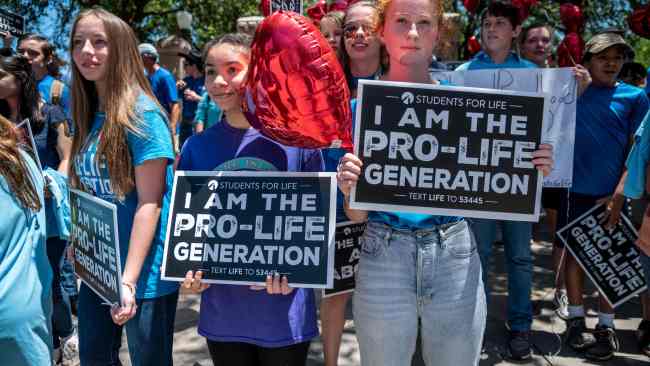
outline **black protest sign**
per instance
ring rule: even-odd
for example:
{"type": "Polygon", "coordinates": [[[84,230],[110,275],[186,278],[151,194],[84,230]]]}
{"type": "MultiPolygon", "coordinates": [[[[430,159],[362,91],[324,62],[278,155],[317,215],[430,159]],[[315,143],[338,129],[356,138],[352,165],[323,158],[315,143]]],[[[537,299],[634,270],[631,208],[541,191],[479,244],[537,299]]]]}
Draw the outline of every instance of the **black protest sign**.
{"type": "Polygon", "coordinates": [[[267,276],[277,273],[287,276],[290,284],[295,287],[328,288],[332,287],[333,251],[336,216],[336,185],[334,173],[255,172],[248,171],[226,172],[201,172],[179,171],[175,174],[163,265],[163,279],[182,281],[188,271],[202,270],[206,283],[255,284],[264,284],[267,276]]]}
{"type": "Polygon", "coordinates": [[[634,244],[638,235],[633,226],[625,215],[621,215],[621,219],[617,225],[609,230],[604,228],[602,221],[606,215],[606,207],[604,203],[596,206],[557,232],[557,234],[590,278],[614,308],[647,289],[638,249],[634,244]]]}
{"type": "Polygon", "coordinates": [[[108,304],[119,304],[121,300],[121,268],[117,219],[117,209],[115,205],[80,191],[70,188],[70,199],[72,230],[71,241],[74,251],[74,270],[78,277],[108,304]]]}
{"type": "Polygon", "coordinates": [[[537,221],[539,217],[542,177],[532,163],[532,154],[538,147],[541,137],[546,96],[540,94],[369,80],[359,82],[355,127],[355,153],[363,162],[361,177],[352,192],[350,207],[358,209],[386,211],[391,210],[429,214],[526,221],[537,221]]]}
{"type": "Polygon", "coordinates": [[[360,241],[367,223],[349,222],[338,223],[336,228],[335,243],[334,268],[334,277],[333,288],[323,290],[323,296],[328,297],[353,291],[355,287],[355,275],[357,271],[360,255],[361,245],[360,241]]]}
{"type": "Polygon", "coordinates": [[[273,14],[274,12],[283,10],[286,11],[291,11],[302,15],[303,8],[303,4],[301,0],[270,0],[270,14],[273,14]]]}
{"type": "Polygon", "coordinates": [[[16,37],[21,37],[24,33],[24,26],[25,28],[24,18],[21,16],[2,9],[0,7],[0,32],[4,32],[9,33],[16,37]]]}

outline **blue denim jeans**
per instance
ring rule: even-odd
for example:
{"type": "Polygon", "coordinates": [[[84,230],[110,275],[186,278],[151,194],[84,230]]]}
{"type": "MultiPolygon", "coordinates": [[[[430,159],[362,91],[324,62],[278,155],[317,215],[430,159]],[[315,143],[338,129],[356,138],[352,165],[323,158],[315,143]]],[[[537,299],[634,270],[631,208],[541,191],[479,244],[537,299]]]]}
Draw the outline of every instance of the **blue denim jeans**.
{"type": "Polygon", "coordinates": [[[68,297],[63,293],[61,284],[62,280],[61,266],[63,254],[68,242],[56,237],[47,238],[46,245],[46,249],[49,262],[53,272],[52,285],[52,299],[53,303],[52,320],[52,325],[53,347],[56,348],[60,347],[60,340],[71,335],[74,329],[73,326],[71,309],[68,297]]]}
{"type": "MultiPolygon", "coordinates": [[[[510,329],[521,332],[530,331],[532,322],[532,304],[531,300],[532,272],[533,267],[530,243],[532,236],[532,224],[527,222],[504,221],[480,219],[472,219],[472,225],[478,244],[478,249],[483,270],[483,280],[487,285],[487,277],[490,267],[490,261],[493,244],[496,239],[497,224],[502,223],[504,247],[506,259],[508,284],[507,318],[510,329]]],[[[490,295],[489,286],[485,285],[485,290],[488,300],[490,295]]]]}
{"type": "MultiPolygon", "coordinates": [[[[174,323],[178,295],[177,291],[167,295],[151,299],[137,299],[137,314],[125,324],[130,358],[133,366],[173,366],[172,351],[174,323]]],[[[79,293],[79,331],[79,355],[82,366],[108,366],[121,365],[119,357],[123,327],[115,324],[111,319],[109,306],[102,304],[103,300],[88,287],[82,283],[79,293]]]]}
{"type": "Polygon", "coordinates": [[[363,236],[362,249],[354,296],[354,316],[361,357],[361,364],[365,366],[394,366],[409,365],[416,346],[419,322],[421,329],[422,354],[426,365],[478,365],[486,319],[486,305],[481,276],[480,263],[473,238],[466,221],[456,223],[415,231],[394,229],[386,225],[370,222],[363,236]]]}

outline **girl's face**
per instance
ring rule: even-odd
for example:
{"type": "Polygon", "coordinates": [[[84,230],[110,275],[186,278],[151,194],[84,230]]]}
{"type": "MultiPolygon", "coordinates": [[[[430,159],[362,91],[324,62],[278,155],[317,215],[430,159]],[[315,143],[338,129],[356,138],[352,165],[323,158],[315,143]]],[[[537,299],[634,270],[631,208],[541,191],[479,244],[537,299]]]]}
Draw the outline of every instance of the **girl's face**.
{"type": "Polygon", "coordinates": [[[249,64],[250,55],[240,47],[229,44],[220,44],[211,48],[206,57],[205,70],[205,86],[211,99],[225,112],[241,109],[241,105],[243,92],[243,86],[245,82],[249,64]]]}
{"type": "Polygon", "coordinates": [[[512,45],[513,39],[517,37],[521,30],[521,26],[514,27],[508,18],[501,16],[495,16],[488,14],[483,20],[481,26],[481,41],[486,51],[490,54],[510,50],[512,45]]]}
{"type": "Polygon", "coordinates": [[[597,54],[593,55],[591,59],[585,65],[589,71],[594,85],[612,87],[616,85],[618,75],[622,68],[625,61],[625,56],[624,52],[620,47],[612,46],[597,54]]]}
{"type": "Polygon", "coordinates": [[[320,23],[320,30],[325,39],[326,39],[337,55],[339,52],[339,48],[341,41],[342,33],[342,29],[333,19],[329,18],[324,18],[320,23]]]}
{"type": "Polygon", "coordinates": [[[47,62],[50,60],[46,60],[45,55],[43,51],[44,42],[36,40],[31,39],[29,40],[23,40],[19,45],[17,51],[28,59],[35,73],[46,72],[47,62]]]}
{"type": "Polygon", "coordinates": [[[0,99],[6,99],[13,96],[18,95],[20,91],[20,87],[19,82],[13,74],[9,73],[2,69],[0,69],[0,99]]]}
{"type": "Polygon", "coordinates": [[[352,6],[347,12],[344,26],[343,27],[344,45],[351,63],[360,62],[364,62],[368,60],[379,59],[381,46],[379,38],[375,35],[375,23],[377,15],[374,8],[367,6],[352,6]]]}
{"type": "Polygon", "coordinates": [[[89,81],[102,82],[105,80],[107,71],[107,64],[109,52],[109,43],[103,22],[95,16],[88,16],[78,21],[72,42],[72,57],[75,64],[82,76],[89,81]]]}
{"type": "Polygon", "coordinates": [[[438,18],[434,15],[435,9],[433,0],[393,0],[386,10],[384,23],[381,27],[379,33],[389,55],[391,64],[398,63],[406,66],[411,65],[430,65],[432,58],[433,50],[438,38],[438,18]]]}
{"type": "Polygon", "coordinates": [[[527,33],[526,38],[521,46],[521,50],[522,56],[540,66],[545,64],[550,54],[551,44],[551,35],[547,27],[531,28],[527,33]]]}

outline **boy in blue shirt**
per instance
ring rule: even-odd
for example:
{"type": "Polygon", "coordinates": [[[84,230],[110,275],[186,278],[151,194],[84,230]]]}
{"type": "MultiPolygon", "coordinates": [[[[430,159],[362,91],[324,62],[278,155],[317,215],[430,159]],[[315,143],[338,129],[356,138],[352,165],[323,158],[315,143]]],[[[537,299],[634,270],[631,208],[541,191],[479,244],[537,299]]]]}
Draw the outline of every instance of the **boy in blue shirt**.
{"type": "MultiPolygon", "coordinates": [[[[591,73],[592,83],[578,99],[577,107],[573,181],[568,201],[563,202],[559,214],[558,227],[563,227],[600,202],[606,200],[616,191],[621,191],[627,173],[624,166],[631,139],[648,110],[648,99],[644,90],[616,81],[625,61],[634,57],[634,51],[617,32],[603,32],[595,36],[586,43],[583,63],[591,73]]],[[[586,330],[582,295],[583,293],[584,273],[573,256],[566,255],[566,282],[569,304],[569,318],[567,326],[567,342],[573,349],[586,351],[585,356],[593,360],[610,360],[618,348],[618,342],[614,329],[614,310],[601,295],[597,327],[592,336],[586,330]]],[[[615,195],[609,204],[619,208],[623,203],[622,195],[615,195]]]]}
{"type": "Polygon", "coordinates": [[[181,148],[186,140],[192,135],[193,129],[193,124],[197,110],[197,107],[202,98],[205,88],[204,84],[205,80],[203,73],[203,64],[200,53],[197,51],[193,50],[188,53],[179,53],[179,56],[183,57],[185,61],[185,71],[188,76],[177,82],[178,91],[182,91],[183,96],[182,107],[182,118],[179,130],[179,148],[181,148]]]}
{"type": "Polygon", "coordinates": [[[146,43],[141,43],[138,48],[153,92],[159,103],[165,110],[169,117],[169,126],[173,136],[174,151],[179,151],[179,137],[177,129],[177,124],[180,118],[180,106],[175,79],[171,72],[159,65],[159,55],[156,49],[152,44],[146,43]]]}
{"type": "MultiPolygon", "coordinates": [[[[487,282],[492,245],[496,238],[497,223],[502,224],[508,272],[508,317],[509,338],[507,346],[509,358],[519,361],[530,359],[532,355],[529,337],[532,321],[531,287],[532,283],[532,258],[530,246],[532,235],[532,224],[528,222],[520,222],[500,220],[474,219],[473,224],[483,271],[483,280],[487,297],[489,293],[487,282]]],[[[512,44],[521,31],[518,9],[510,4],[501,2],[492,2],[481,17],[481,39],[484,50],[480,52],[471,60],[459,66],[456,70],[471,70],[513,68],[537,68],[535,64],[519,57],[512,49],[512,44]]]]}

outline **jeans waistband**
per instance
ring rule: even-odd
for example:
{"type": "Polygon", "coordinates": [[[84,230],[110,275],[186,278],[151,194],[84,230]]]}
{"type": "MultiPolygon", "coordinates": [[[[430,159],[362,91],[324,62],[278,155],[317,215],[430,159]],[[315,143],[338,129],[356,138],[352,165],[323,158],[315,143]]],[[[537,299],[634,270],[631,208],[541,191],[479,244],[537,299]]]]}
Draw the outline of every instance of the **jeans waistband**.
{"type": "Polygon", "coordinates": [[[372,222],[368,222],[368,227],[383,234],[388,239],[391,237],[409,237],[420,238],[434,234],[444,238],[447,234],[469,228],[467,221],[463,219],[461,220],[440,225],[435,225],[428,228],[416,229],[415,230],[409,229],[395,228],[384,223],[372,222]]]}

